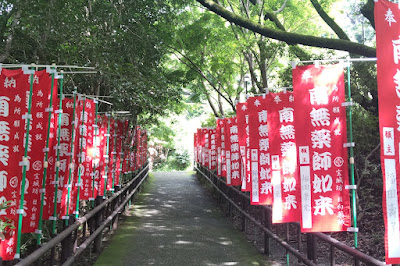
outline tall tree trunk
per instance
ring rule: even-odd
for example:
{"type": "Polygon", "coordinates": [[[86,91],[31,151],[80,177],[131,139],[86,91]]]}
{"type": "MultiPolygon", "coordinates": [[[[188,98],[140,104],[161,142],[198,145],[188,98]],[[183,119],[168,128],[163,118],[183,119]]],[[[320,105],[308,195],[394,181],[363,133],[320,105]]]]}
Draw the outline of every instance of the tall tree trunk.
{"type": "Polygon", "coordinates": [[[222,118],[224,115],[223,104],[221,96],[218,94],[218,105],[221,116],[222,118]]]}
{"type": "Polygon", "coordinates": [[[210,95],[205,86],[205,83],[204,85],[204,89],[209,105],[211,108],[213,112],[215,117],[219,117],[218,111],[217,110],[210,96],[210,95]]]}
{"type": "Polygon", "coordinates": [[[263,89],[268,88],[267,68],[266,60],[267,60],[266,46],[265,48],[263,37],[262,36],[258,42],[258,44],[260,52],[260,67],[262,86],[263,88],[260,89],[260,93],[264,93],[263,89]]]}

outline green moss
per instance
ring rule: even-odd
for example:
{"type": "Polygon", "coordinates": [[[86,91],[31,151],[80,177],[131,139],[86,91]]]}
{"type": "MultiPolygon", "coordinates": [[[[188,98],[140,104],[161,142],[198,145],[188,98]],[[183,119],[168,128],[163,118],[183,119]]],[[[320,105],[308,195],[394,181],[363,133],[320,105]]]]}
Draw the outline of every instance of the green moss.
{"type": "Polygon", "coordinates": [[[126,218],[119,226],[117,230],[115,235],[110,239],[110,245],[106,247],[97,260],[95,264],[97,266],[106,266],[110,265],[115,266],[123,265],[123,258],[128,254],[132,252],[129,243],[134,236],[138,223],[140,218],[132,215],[134,208],[135,204],[142,204],[145,199],[146,195],[154,184],[154,175],[150,172],[148,179],[144,184],[143,189],[136,199],[134,201],[129,210],[128,216],[126,218]]]}

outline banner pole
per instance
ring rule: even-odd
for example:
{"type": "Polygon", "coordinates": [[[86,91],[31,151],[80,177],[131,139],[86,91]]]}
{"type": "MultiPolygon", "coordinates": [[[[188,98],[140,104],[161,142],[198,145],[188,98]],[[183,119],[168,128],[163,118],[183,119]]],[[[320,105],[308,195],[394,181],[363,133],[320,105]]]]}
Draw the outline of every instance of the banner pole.
{"type": "MultiPolygon", "coordinates": [[[[97,117],[98,113],[98,103],[97,99],[94,99],[95,107],[95,122],[93,126],[94,128],[94,152],[93,161],[96,162],[97,152],[97,143],[98,127],[97,123],[98,121],[97,117]]],[[[96,167],[96,163],[93,164],[92,183],[92,197],[91,199],[92,203],[92,207],[94,207],[94,203],[95,196],[94,198],[95,190],[95,177],[96,167]]]]}
{"type": "MultiPolygon", "coordinates": [[[[354,229],[357,229],[357,212],[356,199],[356,195],[354,187],[355,183],[354,168],[354,155],[353,146],[350,146],[350,156],[349,161],[350,165],[351,183],[352,187],[353,185],[352,194],[352,207],[353,225],[354,229]]],[[[349,119],[349,143],[353,143],[352,121],[352,108],[350,104],[348,111],[349,119]]],[[[347,69],[347,78],[348,92],[349,102],[352,103],[351,89],[350,72],[350,62],[348,62],[347,69]]],[[[354,232],[354,247],[357,248],[358,246],[358,234],[356,230],[354,232]]]]}
{"type": "Polygon", "coordinates": [[[114,139],[113,156],[113,166],[114,164],[112,175],[112,192],[114,193],[115,180],[116,174],[116,155],[117,137],[118,127],[116,121],[114,123],[114,136],[113,134],[114,139]]]}
{"type": "MultiPolygon", "coordinates": [[[[57,154],[57,160],[55,164],[56,168],[56,173],[55,180],[54,185],[55,183],[54,201],[53,218],[52,216],[53,223],[52,230],[52,234],[55,235],[56,231],[57,210],[58,184],[59,180],[59,176],[60,162],[59,163],[60,157],[60,147],[59,149],[60,144],[61,132],[62,112],[60,111],[58,113],[58,118],[57,139],[57,144],[56,148],[57,154]]],[[[60,89],[59,110],[63,110],[62,109],[63,87],[63,79],[62,72],[61,70],[60,83],[60,89]]]]}
{"type": "Polygon", "coordinates": [[[73,119],[71,123],[73,125],[73,129],[71,133],[71,138],[70,153],[71,151],[69,158],[69,173],[67,186],[68,188],[67,199],[67,203],[65,224],[68,225],[69,208],[70,202],[70,195],[72,186],[71,182],[73,167],[74,146],[75,130],[76,116],[75,118],[76,108],[76,101],[78,96],[76,87],[73,92],[74,97],[73,112],[73,119]]]}
{"type": "Polygon", "coordinates": [[[33,92],[33,88],[35,68],[33,67],[29,70],[30,76],[30,87],[28,105],[28,110],[26,116],[26,126],[25,145],[24,156],[22,161],[23,171],[20,196],[20,206],[18,211],[17,209],[18,217],[18,224],[17,241],[17,245],[15,257],[16,259],[20,259],[21,236],[22,232],[22,224],[24,209],[24,202],[25,190],[26,178],[27,166],[29,165],[28,156],[29,140],[29,136],[31,117],[30,119],[31,114],[32,96],[33,92]]]}
{"type": "Polygon", "coordinates": [[[86,99],[83,100],[82,119],[81,127],[80,146],[79,160],[78,173],[78,183],[76,184],[77,188],[77,195],[76,204],[75,217],[78,218],[79,218],[79,201],[81,182],[81,177],[82,173],[81,169],[83,165],[82,164],[83,151],[84,131],[84,124],[85,118],[84,113],[85,115],[85,109],[86,99]]]}
{"type": "Polygon", "coordinates": [[[104,184],[103,197],[106,197],[107,186],[108,178],[108,173],[109,155],[109,145],[110,135],[110,131],[111,115],[108,113],[106,113],[106,116],[108,121],[107,138],[106,154],[106,158],[105,163],[106,161],[105,170],[105,180],[104,184]]]}
{"type": "Polygon", "coordinates": [[[44,165],[43,177],[41,193],[41,199],[40,212],[38,228],[37,235],[37,243],[39,246],[41,242],[42,230],[43,215],[44,201],[46,182],[47,173],[48,165],[49,142],[50,135],[51,119],[51,118],[53,110],[53,93],[54,87],[55,73],[55,69],[51,67],[52,76],[50,98],[49,102],[48,121],[48,126],[47,130],[46,143],[44,165]]]}

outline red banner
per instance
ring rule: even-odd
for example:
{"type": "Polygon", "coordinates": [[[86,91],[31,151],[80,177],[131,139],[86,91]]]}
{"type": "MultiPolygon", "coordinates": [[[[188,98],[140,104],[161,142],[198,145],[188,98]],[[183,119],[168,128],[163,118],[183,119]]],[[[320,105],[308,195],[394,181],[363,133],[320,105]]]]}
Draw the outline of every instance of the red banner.
{"type": "Polygon", "coordinates": [[[98,145],[99,149],[98,147],[99,156],[97,156],[98,160],[98,166],[96,167],[95,176],[95,183],[99,184],[98,185],[97,187],[95,184],[95,190],[97,190],[97,194],[100,196],[104,196],[105,170],[106,162],[106,158],[108,155],[106,154],[107,140],[108,122],[108,118],[105,116],[98,116],[98,120],[99,134],[97,137],[98,145]]]}
{"type": "Polygon", "coordinates": [[[227,185],[237,186],[241,185],[240,160],[239,140],[238,136],[238,132],[237,117],[226,118],[225,137],[225,144],[226,150],[225,154],[226,158],[226,173],[227,173],[226,177],[227,185]]]}
{"type": "Polygon", "coordinates": [[[95,121],[95,104],[93,100],[87,99],[84,101],[85,107],[83,117],[81,116],[81,121],[84,119],[84,123],[80,122],[79,131],[79,149],[82,148],[81,160],[81,164],[78,166],[81,170],[81,185],[80,200],[89,200],[92,195],[92,183],[93,163],[94,152],[93,139],[94,130],[93,126],[95,121]]]}
{"type": "MultiPolygon", "coordinates": [[[[29,170],[26,173],[24,208],[25,212],[22,227],[22,233],[34,233],[38,226],[41,204],[41,196],[40,189],[42,188],[43,176],[43,167],[44,149],[46,146],[46,141],[48,125],[48,120],[49,114],[48,110],[50,97],[52,79],[45,69],[41,71],[35,72],[33,79],[33,90],[31,108],[32,120],[29,134],[28,157],[30,164],[29,170]]],[[[53,98],[57,98],[57,88],[55,85],[54,93],[53,98]]],[[[30,75],[27,75],[27,79],[30,84],[31,79],[30,75]]],[[[29,94],[29,85],[27,91],[29,94]]]]}
{"type": "Polygon", "coordinates": [[[204,144],[205,140],[204,138],[203,129],[201,128],[199,128],[197,132],[198,138],[198,150],[199,162],[203,167],[204,165],[204,144]]]}
{"type": "Polygon", "coordinates": [[[271,176],[270,147],[268,135],[267,115],[268,103],[265,97],[260,96],[258,97],[250,97],[247,102],[247,105],[249,117],[249,143],[251,167],[251,204],[256,205],[272,205],[272,189],[271,176]]]}
{"type": "Polygon", "coordinates": [[[80,129],[82,124],[83,112],[83,101],[79,95],[76,102],[74,120],[71,131],[73,131],[73,146],[72,153],[69,154],[69,168],[68,172],[67,179],[64,179],[64,187],[63,196],[65,196],[61,203],[61,210],[60,214],[62,218],[68,214],[74,214],[76,207],[77,192],[78,174],[79,168],[80,146],[80,129]],[[68,188],[70,188],[70,192],[68,194],[68,188]],[[66,211],[68,207],[68,212],[66,211]]]}
{"type": "MultiPolygon", "coordinates": [[[[56,172],[55,161],[56,163],[56,151],[54,148],[57,144],[58,115],[53,112],[50,125],[49,146],[48,144],[49,149],[48,158],[48,167],[46,175],[46,181],[44,199],[43,220],[48,220],[51,215],[52,217],[54,210],[54,193],[55,189],[54,184],[54,180],[56,172]]],[[[57,97],[53,99],[53,109],[57,111],[59,104],[59,100],[57,97]]]]}
{"type": "Polygon", "coordinates": [[[348,182],[348,170],[347,149],[343,146],[347,142],[346,119],[346,109],[341,105],[345,101],[343,65],[319,66],[309,65],[307,66],[299,66],[293,70],[294,97],[301,100],[295,101],[295,117],[296,140],[298,151],[298,162],[301,181],[301,197],[302,217],[301,222],[302,232],[314,232],[345,231],[350,227],[350,214],[349,193],[346,189],[348,182]]]}
{"type": "Polygon", "coordinates": [[[123,146],[124,144],[123,150],[124,155],[123,153],[124,160],[123,158],[122,172],[125,174],[127,173],[127,163],[129,158],[130,146],[130,141],[131,131],[129,127],[129,120],[125,120],[124,123],[123,146]]]}
{"type": "Polygon", "coordinates": [[[194,162],[198,162],[197,159],[197,132],[195,132],[194,135],[193,143],[194,151],[194,162]]]}
{"type": "Polygon", "coordinates": [[[141,141],[141,130],[139,126],[138,127],[137,125],[135,134],[136,138],[135,137],[136,145],[136,150],[134,154],[135,158],[135,164],[133,166],[133,170],[131,171],[136,171],[140,166],[140,159],[141,141]]]}
{"type": "Polygon", "coordinates": [[[216,170],[217,151],[216,148],[216,129],[213,129],[209,131],[210,137],[210,145],[209,154],[210,160],[209,165],[210,163],[210,169],[212,170],[216,170]]]}
{"type": "Polygon", "coordinates": [[[225,174],[227,186],[228,185],[232,185],[232,179],[231,160],[231,147],[230,136],[230,132],[229,127],[230,129],[230,124],[232,124],[232,122],[230,118],[225,118],[224,136],[223,136],[225,148],[225,164],[222,165],[226,167],[225,168],[226,176],[225,174]]]}
{"type": "MultiPolygon", "coordinates": [[[[22,169],[19,164],[24,156],[24,150],[23,146],[25,123],[22,116],[27,113],[26,98],[26,92],[29,87],[28,76],[23,74],[22,70],[12,70],[2,69],[0,79],[0,174],[0,205],[10,200],[9,208],[0,210],[0,217],[2,221],[12,223],[16,228],[18,217],[17,212],[20,202],[20,191],[22,176],[22,169]]],[[[0,241],[0,255],[3,260],[13,260],[16,251],[17,233],[17,228],[14,229],[6,228],[5,233],[5,240],[0,241]]]]}
{"type": "MultiPolygon", "coordinates": [[[[49,147],[49,156],[48,160],[49,168],[47,173],[46,184],[45,197],[44,212],[43,219],[48,220],[54,213],[54,207],[55,187],[56,167],[57,156],[57,152],[56,148],[57,144],[58,126],[59,126],[58,119],[59,114],[56,113],[56,110],[59,110],[59,100],[58,97],[53,107],[54,111],[52,115],[51,127],[49,147]]],[[[59,205],[57,205],[55,210],[59,210],[59,205]]]]}
{"type": "Polygon", "coordinates": [[[137,128],[138,127],[134,126],[130,129],[129,149],[129,153],[127,159],[128,164],[127,167],[127,171],[132,173],[134,165],[136,161],[135,158],[135,151],[137,143],[136,142],[137,138],[136,136],[137,132],[137,128]]]}
{"type": "Polygon", "coordinates": [[[142,160],[141,167],[143,167],[147,161],[147,131],[145,130],[143,130],[142,141],[142,160]]]}
{"type": "Polygon", "coordinates": [[[250,163],[247,159],[247,154],[250,154],[250,150],[248,149],[249,141],[249,126],[248,124],[249,118],[247,106],[247,102],[243,103],[238,103],[236,106],[238,129],[239,144],[241,163],[241,174],[242,184],[241,191],[251,191],[250,172],[250,163]]]}
{"type": "Polygon", "coordinates": [[[216,137],[217,155],[217,174],[218,176],[222,176],[222,163],[223,157],[222,146],[224,145],[221,137],[225,135],[222,132],[223,127],[224,129],[224,119],[217,119],[216,124],[216,137]]]}
{"type": "Polygon", "coordinates": [[[297,164],[294,115],[294,97],[292,92],[282,92],[280,93],[269,93],[266,97],[268,101],[268,114],[267,119],[269,140],[271,144],[270,149],[273,193],[272,220],[273,223],[282,223],[300,221],[301,204],[300,183],[297,171],[297,164]]]}
{"type": "Polygon", "coordinates": [[[222,119],[221,132],[221,166],[222,170],[221,171],[222,177],[227,177],[227,173],[226,158],[226,149],[227,151],[226,143],[226,139],[225,137],[227,125],[226,126],[227,118],[223,118],[225,119],[222,119]]]}
{"type": "Polygon", "coordinates": [[[116,161],[115,172],[116,170],[115,179],[115,185],[120,185],[120,176],[122,172],[122,165],[123,149],[122,147],[124,139],[125,133],[125,124],[123,121],[119,120],[117,122],[117,134],[116,161]]]}
{"type": "Polygon", "coordinates": [[[385,226],[385,241],[386,263],[391,264],[396,264],[400,263],[400,232],[399,199],[398,194],[400,187],[400,181],[396,174],[400,172],[399,158],[400,120],[400,31],[400,12],[399,5],[385,0],[375,1],[375,21],[376,31],[377,63],[378,96],[379,104],[379,121],[381,141],[381,164],[383,176],[383,210],[385,226]]]}
{"type": "Polygon", "coordinates": [[[210,159],[210,155],[209,151],[210,143],[210,130],[208,128],[204,128],[206,129],[203,129],[204,139],[204,147],[203,145],[204,153],[204,163],[205,167],[209,168],[210,170],[210,165],[209,165],[211,157],[210,159]]]}
{"type": "Polygon", "coordinates": [[[107,191],[111,191],[113,189],[113,185],[115,174],[115,167],[114,169],[115,163],[115,157],[116,153],[114,147],[115,147],[116,131],[116,124],[114,119],[110,119],[110,127],[109,146],[109,150],[108,154],[109,162],[108,160],[107,179],[107,191]]]}

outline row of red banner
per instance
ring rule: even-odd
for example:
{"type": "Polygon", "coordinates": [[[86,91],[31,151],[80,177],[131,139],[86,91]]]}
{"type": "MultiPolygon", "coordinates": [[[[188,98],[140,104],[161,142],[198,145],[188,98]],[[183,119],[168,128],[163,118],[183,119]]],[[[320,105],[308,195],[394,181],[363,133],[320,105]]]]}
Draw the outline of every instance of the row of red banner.
{"type": "Polygon", "coordinates": [[[375,17],[376,39],[377,61],[378,98],[379,104],[379,122],[381,141],[381,165],[383,176],[383,210],[385,226],[385,242],[386,262],[389,264],[400,264],[400,214],[399,210],[400,200],[398,193],[400,190],[400,179],[397,173],[400,173],[400,126],[400,36],[400,4],[394,3],[384,0],[375,0],[375,17]]]}
{"type": "Polygon", "coordinates": [[[227,185],[241,186],[242,191],[250,191],[251,205],[272,205],[272,223],[301,222],[301,232],[347,231],[351,225],[350,203],[348,181],[348,171],[346,117],[346,108],[341,104],[345,102],[343,65],[319,66],[297,66],[293,71],[294,92],[269,93],[262,96],[251,97],[244,103],[236,104],[236,117],[217,119],[216,129],[202,128],[195,133],[195,160],[204,166],[217,171],[218,175],[226,178],[227,185]]]}
{"type": "MultiPolygon", "coordinates": [[[[272,218],[274,223],[300,221],[302,232],[331,231],[345,231],[350,229],[350,210],[348,189],[356,189],[348,184],[348,168],[346,147],[353,146],[353,143],[346,143],[346,112],[342,104],[344,100],[344,82],[342,66],[306,66],[298,67],[293,70],[293,93],[281,93],[249,98],[246,103],[236,104],[237,116],[233,118],[218,119],[216,129],[199,129],[195,135],[195,157],[196,161],[225,177],[228,185],[241,185],[242,191],[251,191],[251,204],[272,204],[272,218]]],[[[379,112],[379,122],[381,141],[381,162],[383,177],[383,213],[385,225],[385,261],[389,264],[400,264],[400,198],[398,194],[400,187],[400,179],[397,174],[400,170],[400,74],[400,4],[384,0],[375,0],[375,19],[377,58],[377,69],[379,112]]],[[[350,158],[350,163],[354,163],[354,158],[350,158]]],[[[349,231],[358,231],[355,227],[349,231]]]]}
{"type": "Polygon", "coordinates": [[[33,75],[25,74],[23,70],[12,70],[2,69],[0,80],[0,203],[10,206],[0,210],[0,218],[3,222],[7,221],[14,225],[14,229],[7,228],[4,232],[5,238],[0,244],[0,255],[3,260],[13,260],[16,250],[17,230],[27,233],[40,233],[38,229],[40,214],[43,220],[67,219],[69,214],[76,214],[79,193],[79,200],[93,200],[98,196],[104,196],[104,191],[113,191],[115,186],[120,185],[120,174],[137,170],[146,163],[147,133],[139,127],[132,128],[128,120],[120,120],[104,115],[96,116],[96,101],[77,94],[71,99],[66,98],[62,100],[62,107],[59,108],[57,82],[47,71],[36,71],[33,75]],[[19,210],[21,195],[21,185],[23,177],[23,165],[26,170],[23,210],[19,210]],[[25,157],[25,141],[28,116],[30,121],[27,157],[25,157]],[[31,80],[33,82],[31,104],[29,109],[29,96],[31,80]],[[18,228],[18,216],[23,214],[22,228],[18,228]]]}

